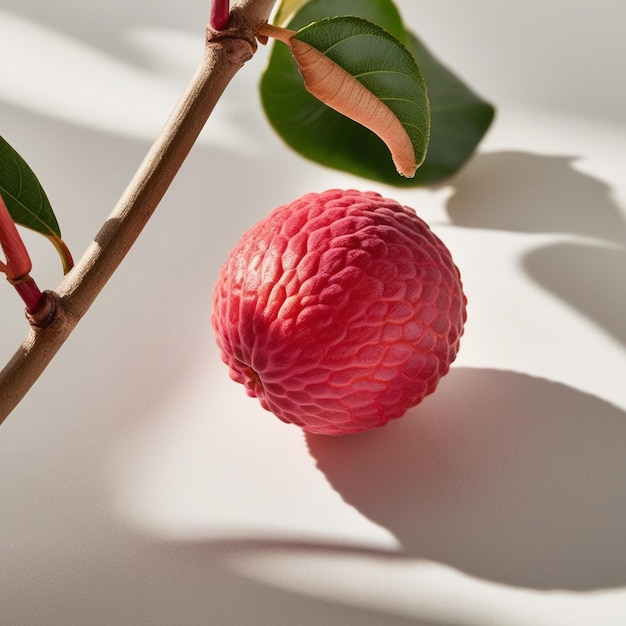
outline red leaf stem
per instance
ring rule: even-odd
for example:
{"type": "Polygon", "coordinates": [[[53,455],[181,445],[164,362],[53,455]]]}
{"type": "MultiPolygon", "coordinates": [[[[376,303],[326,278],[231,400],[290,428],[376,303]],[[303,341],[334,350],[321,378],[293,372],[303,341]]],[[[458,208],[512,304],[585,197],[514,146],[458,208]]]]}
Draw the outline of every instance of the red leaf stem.
{"type": "Polygon", "coordinates": [[[43,295],[34,280],[29,276],[26,280],[17,283],[13,283],[14,288],[25,304],[27,312],[32,315],[38,312],[41,306],[43,298],[43,295]]]}
{"type": "Polygon", "coordinates": [[[28,275],[32,268],[31,260],[19,233],[2,197],[0,195],[0,244],[6,258],[6,272],[8,280],[16,280],[24,276],[28,275]]]}
{"type": "Polygon", "coordinates": [[[20,235],[1,195],[0,196],[0,244],[6,259],[6,263],[0,262],[0,270],[5,272],[8,280],[14,287],[24,302],[29,313],[34,314],[39,308],[42,301],[42,295],[34,280],[28,275],[32,268],[31,259],[20,235]]]}
{"type": "Polygon", "coordinates": [[[229,0],[212,0],[209,23],[212,28],[217,31],[222,31],[228,26],[230,19],[230,4],[229,0]]]}

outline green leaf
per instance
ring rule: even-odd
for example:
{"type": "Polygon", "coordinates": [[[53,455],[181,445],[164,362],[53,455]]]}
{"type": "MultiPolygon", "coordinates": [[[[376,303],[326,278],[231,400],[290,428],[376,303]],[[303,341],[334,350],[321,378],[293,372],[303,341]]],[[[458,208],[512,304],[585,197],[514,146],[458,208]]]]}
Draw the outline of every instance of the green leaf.
{"type": "Polygon", "coordinates": [[[0,135],[0,193],[12,218],[15,223],[35,231],[47,237],[53,245],[60,257],[65,274],[73,267],[73,260],[70,251],[61,237],[60,229],[48,198],[35,174],[24,160],[9,144],[4,138],[0,135]]]}
{"type": "Polygon", "coordinates": [[[339,14],[359,16],[377,24],[406,44],[418,62],[427,85],[431,111],[431,135],[426,159],[412,180],[398,176],[384,143],[371,132],[324,105],[306,91],[301,77],[288,49],[280,44],[274,44],[268,66],[262,78],[260,88],[263,106],[270,122],[287,144],[304,156],[316,162],[370,179],[397,186],[414,186],[438,183],[456,172],[469,158],[491,123],[494,111],[492,107],[473,93],[465,84],[430,55],[416,37],[406,31],[396,7],[391,0],[312,0],[299,9],[288,25],[290,29],[298,30],[314,21],[339,14]]]}
{"type": "Polygon", "coordinates": [[[61,237],[60,229],[47,196],[34,173],[24,160],[9,144],[4,138],[0,136],[0,191],[11,216],[16,223],[47,236],[61,237]]]}
{"type": "MultiPolygon", "coordinates": [[[[315,22],[296,32],[287,30],[288,36],[276,33],[289,47],[304,81],[304,87],[313,96],[339,113],[362,125],[361,130],[375,133],[379,141],[383,141],[391,153],[394,166],[401,175],[411,177],[424,159],[428,142],[430,123],[429,108],[424,81],[412,55],[400,42],[385,30],[366,20],[355,17],[335,17],[315,22]]],[[[302,135],[298,128],[288,140],[305,154],[310,142],[296,144],[302,135]]],[[[285,99],[277,97],[279,110],[285,99]]],[[[281,124],[278,116],[272,121],[281,124]]]]}
{"type": "Polygon", "coordinates": [[[428,142],[430,123],[429,108],[424,81],[412,55],[398,40],[381,28],[363,19],[354,17],[337,17],[315,22],[297,32],[295,36],[287,40],[304,81],[305,88],[320,101],[375,133],[388,147],[398,173],[411,178],[424,158],[428,142]],[[361,53],[365,49],[369,52],[365,55],[361,53]]]}

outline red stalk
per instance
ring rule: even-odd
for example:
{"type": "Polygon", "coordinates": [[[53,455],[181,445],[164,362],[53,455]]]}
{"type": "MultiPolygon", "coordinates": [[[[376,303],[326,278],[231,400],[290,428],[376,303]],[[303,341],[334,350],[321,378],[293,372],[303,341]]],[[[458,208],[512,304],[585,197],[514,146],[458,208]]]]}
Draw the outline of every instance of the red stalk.
{"type": "Polygon", "coordinates": [[[32,268],[32,264],[27,250],[3,199],[0,194],[0,244],[6,259],[6,263],[0,263],[0,270],[5,272],[8,280],[14,287],[24,302],[29,313],[34,314],[39,308],[42,301],[42,294],[34,281],[29,274],[32,268]]]}
{"type": "Polygon", "coordinates": [[[230,4],[229,0],[212,0],[209,23],[212,28],[217,31],[222,31],[228,26],[230,19],[230,4]]]}

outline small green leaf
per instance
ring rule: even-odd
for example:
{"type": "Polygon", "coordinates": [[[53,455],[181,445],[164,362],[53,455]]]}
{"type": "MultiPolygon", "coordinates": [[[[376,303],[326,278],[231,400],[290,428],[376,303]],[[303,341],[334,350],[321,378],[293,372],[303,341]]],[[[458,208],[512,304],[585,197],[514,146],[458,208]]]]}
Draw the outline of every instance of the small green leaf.
{"type": "Polygon", "coordinates": [[[47,236],[61,237],[60,229],[47,196],[34,173],[24,160],[9,144],[4,138],[0,136],[0,192],[15,223],[19,224],[47,236]]]}
{"type": "Polygon", "coordinates": [[[407,46],[417,60],[427,85],[431,112],[431,133],[426,159],[412,179],[398,176],[383,142],[371,132],[324,105],[306,91],[296,65],[286,47],[280,44],[274,44],[268,66],[262,78],[260,88],[263,105],[268,119],[287,144],[304,156],[316,162],[370,179],[397,186],[411,186],[435,184],[455,173],[470,157],[491,123],[494,112],[493,107],[474,94],[465,84],[430,55],[416,37],[406,31],[396,7],[391,0],[311,0],[298,10],[288,25],[289,29],[298,30],[311,23],[330,16],[352,15],[364,18],[382,27],[407,46]]]}
{"type": "Polygon", "coordinates": [[[25,161],[10,145],[4,138],[0,135],[0,193],[12,218],[15,223],[40,233],[50,240],[59,254],[65,274],[71,269],[73,262],[70,252],[61,237],[60,229],[48,198],[35,174],[25,161]]]}

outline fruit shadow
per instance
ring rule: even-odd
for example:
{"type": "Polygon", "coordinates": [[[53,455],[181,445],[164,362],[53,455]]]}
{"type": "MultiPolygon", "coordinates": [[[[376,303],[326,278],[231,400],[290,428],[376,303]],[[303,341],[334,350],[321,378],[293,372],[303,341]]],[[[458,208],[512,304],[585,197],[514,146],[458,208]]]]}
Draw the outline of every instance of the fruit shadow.
{"type": "Polygon", "coordinates": [[[515,372],[490,369],[454,368],[441,383],[439,390],[403,418],[377,431],[341,438],[307,435],[307,444],[317,466],[344,501],[373,522],[389,530],[400,542],[404,559],[425,559],[442,563],[479,578],[514,586],[538,589],[592,590],[626,585],[626,544],[623,540],[626,515],[626,413],[599,398],[555,382],[515,372]]]}

